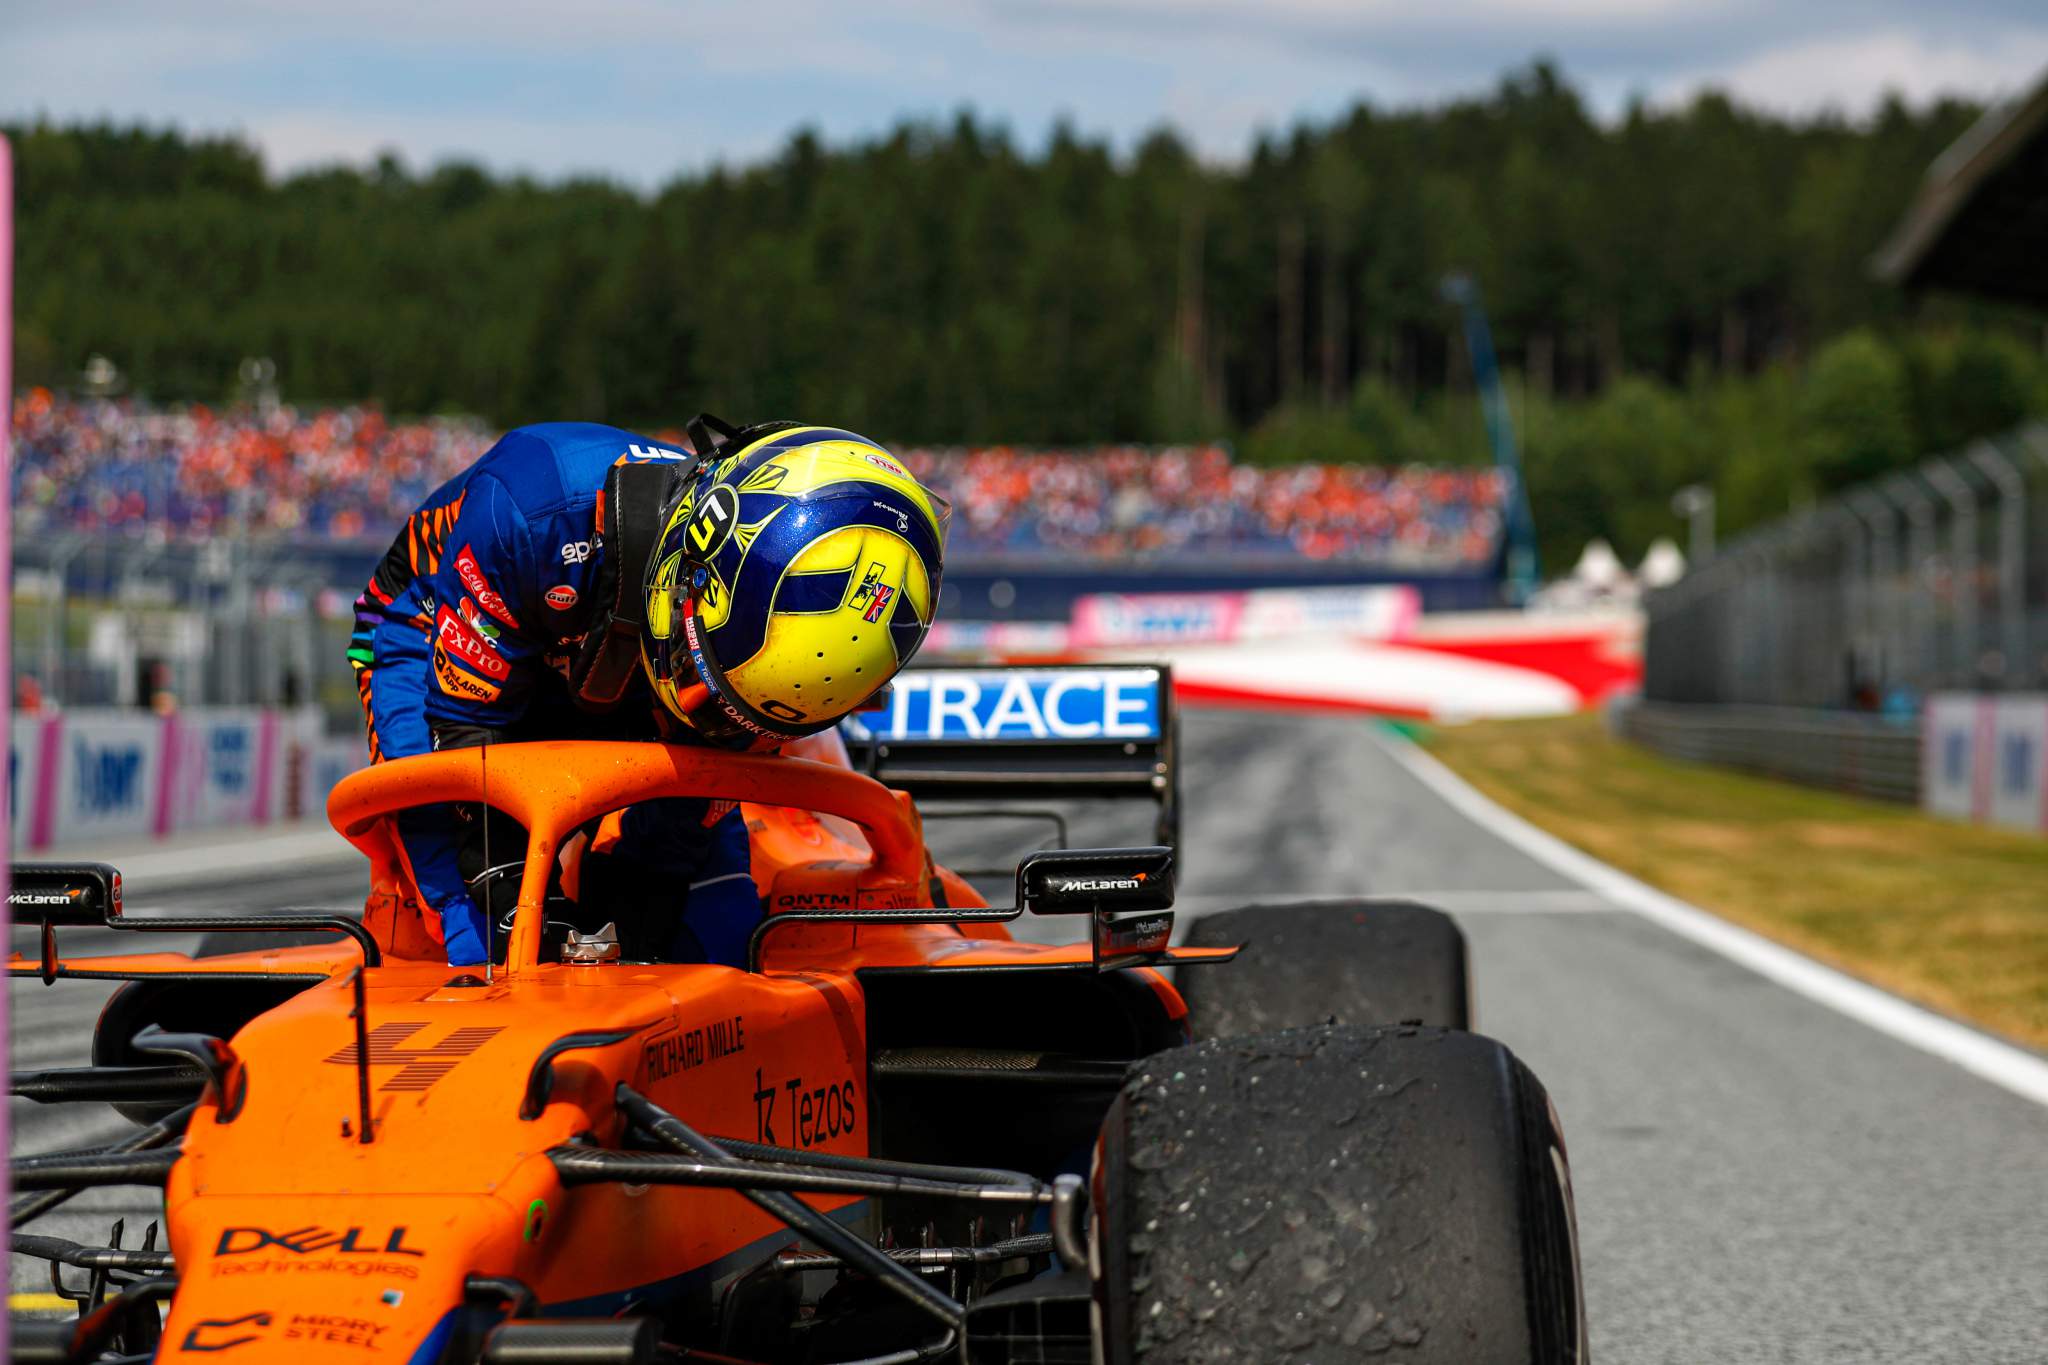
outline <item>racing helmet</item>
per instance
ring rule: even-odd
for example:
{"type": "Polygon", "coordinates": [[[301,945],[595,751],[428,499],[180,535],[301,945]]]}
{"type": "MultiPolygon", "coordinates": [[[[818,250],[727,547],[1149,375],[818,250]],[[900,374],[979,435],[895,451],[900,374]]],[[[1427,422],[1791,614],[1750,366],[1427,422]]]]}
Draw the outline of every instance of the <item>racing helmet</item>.
{"type": "Polygon", "coordinates": [[[938,599],[950,507],[877,443],[842,429],[782,422],[735,430],[706,417],[690,425],[703,460],[666,509],[659,543],[648,561],[642,662],[654,692],[668,711],[707,740],[733,748],[763,748],[828,729],[883,688],[920,647],[938,599]]]}

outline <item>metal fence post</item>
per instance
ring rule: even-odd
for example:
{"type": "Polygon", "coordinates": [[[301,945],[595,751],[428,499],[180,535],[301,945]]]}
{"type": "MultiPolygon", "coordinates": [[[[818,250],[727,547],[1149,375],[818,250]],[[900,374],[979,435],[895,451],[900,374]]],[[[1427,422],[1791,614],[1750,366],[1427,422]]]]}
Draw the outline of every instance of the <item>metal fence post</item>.
{"type": "Polygon", "coordinates": [[[1932,601],[1926,566],[1933,553],[1934,503],[1919,488],[1910,474],[1903,474],[1886,481],[1875,490],[1901,509],[1907,521],[1909,573],[1905,576],[1912,662],[1907,678],[1914,691],[1925,695],[1935,681],[1932,654],[1932,601]]]}
{"type": "Polygon", "coordinates": [[[1841,535],[1831,539],[1837,546],[1835,562],[1828,574],[1827,610],[1821,623],[1833,638],[1838,664],[1847,663],[1849,700],[1853,705],[1861,683],[1865,681],[1869,579],[1866,571],[1871,551],[1866,527],[1844,498],[1825,505],[1819,513],[1822,523],[1833,523],[1841,535]]]}
{"type": "Polygon", "coordinates": [[[1980,556],[1976,532],[1976,497],[1971,485],[1946,462],[1929,462],[1925,475],[1954,511],[1951,533],[1951,567],[1949,580],[1953,594],[1956,626],[1952,650],[1959,684],[1974,688],[1981,684],[1981,642],[1978,631],[1978,569],[1980,556]]]}
{"type": "Polygon", "coordinates": [[[1897,564],[1894,511],[1883,499],[1863,490],[1855,490],[1843,502],[1866,529],[1866,608],[1870,615],[1870,629],[1878,641],[1877,654],[1878,683],[1881,691],[1889,688],[1893,672],[1899,665],[1903,644],[1898,618],[1897,564]]]}
{"type": "Polygon", "coordinates": [[[2023,686],[2031,668],[2024,596],[2025,570],[2025,525],[2027,490],[2025,479],[2017,467],[1990,442],[1979,442],[1968,451],[1968,458],[1983,472],[1998,492],[1998,537],[2000,640],[2006,663],[2003,675],[2009,686],[2023,686]]]}

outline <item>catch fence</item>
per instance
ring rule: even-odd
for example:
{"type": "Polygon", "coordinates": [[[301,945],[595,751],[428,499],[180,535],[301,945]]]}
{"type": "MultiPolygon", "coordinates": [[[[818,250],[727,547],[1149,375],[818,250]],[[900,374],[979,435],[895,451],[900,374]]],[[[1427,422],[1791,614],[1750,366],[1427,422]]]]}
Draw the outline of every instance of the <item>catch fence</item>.
{"type": "Polygon", "coordinates": [[[1647,598],[1644,697],[1648,702],[1830,709],[1881,713],[1905,724],[1916,721],[1924,698],[1936,691],[2008,692],[2048,688],[2048,425],[2037,424],[1859,487],[1733,542],[1717,557],[1647,598]]]}
{"type": "Polygon", "coordinates": [[[17,706],[148,708],[257,705],[293,711],[318,704],[337,731],[358,725],[353,684],[345,658],[354,600],[376,556],[369,547],[271,538],[218,538],[194,543],[156,535],[62,532],[15,540],[13,550],[11,657],[17,706]]]}

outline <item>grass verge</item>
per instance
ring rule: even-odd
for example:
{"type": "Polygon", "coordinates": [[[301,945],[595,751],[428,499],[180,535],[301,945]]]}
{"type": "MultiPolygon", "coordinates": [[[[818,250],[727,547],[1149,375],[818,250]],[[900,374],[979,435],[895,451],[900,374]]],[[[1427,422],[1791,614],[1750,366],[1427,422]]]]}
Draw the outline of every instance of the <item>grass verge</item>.
{"type": "Polygon", "coordinates": [[[2048,839],[1934,820],[1910,808],[1871,802],[1696,764],[1673,761],[1610,737],[1595,714],[1567,718],[1489,722],[1431,730],[1421,737],[1429,751],[1488,796],[1532,823],[1647,883],[1913,1000],[2035,1047],[2048,1049],[2048,839]]]}

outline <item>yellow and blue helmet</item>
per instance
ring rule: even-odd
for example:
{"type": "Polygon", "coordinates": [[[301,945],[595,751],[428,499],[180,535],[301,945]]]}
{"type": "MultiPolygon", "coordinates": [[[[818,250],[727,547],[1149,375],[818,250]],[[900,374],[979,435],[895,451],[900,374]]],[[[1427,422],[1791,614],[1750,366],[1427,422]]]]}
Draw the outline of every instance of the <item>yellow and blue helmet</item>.
{"type": "Polygon", "coordinates": [[[929,629],[939,592],[950,507],[874,441],[837,428],[778,423],[743,429],[712,449],[669,511],[648,569],[642,661],[655,692],[667,710],[710,741],[740,747],[764,747],[827,729],[879,691],[916,652],[929,629]]]}

